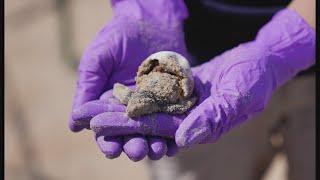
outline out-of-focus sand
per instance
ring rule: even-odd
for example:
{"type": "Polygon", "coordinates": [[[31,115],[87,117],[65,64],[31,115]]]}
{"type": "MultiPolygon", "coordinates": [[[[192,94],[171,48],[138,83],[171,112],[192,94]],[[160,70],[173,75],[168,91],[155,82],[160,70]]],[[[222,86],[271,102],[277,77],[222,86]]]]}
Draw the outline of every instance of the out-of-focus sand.
{"type": "MultiPolygon", "coordinates": [[[[107,160],[98,149],[93,138],[93,134],[89,131],[74,133],[69,131],[67,123],[76,81],[76,73],[67,66],[59,48],[58,13],[55,7],[55,1],[49,0],[31,0],[25,1],[13,0],[7,1],[5,3],[5,86],[5,179],[9,180],[28,179],[62,179],[71,180],[92,179],[96,180],[103,179],[149,179],[145,160],[134,164],[123,153],[119,159],[107,160]]],[[[112,14],[109,1],[98,1],[78,0],[71,2],[72,32],[75,55],[79,56],[98,30],[111,19],[112,14]]],[[[284,179],[283,174],[286,163],[284,157],[280,155],[271,169],[265,180],[278,179],[284,179]]]]}

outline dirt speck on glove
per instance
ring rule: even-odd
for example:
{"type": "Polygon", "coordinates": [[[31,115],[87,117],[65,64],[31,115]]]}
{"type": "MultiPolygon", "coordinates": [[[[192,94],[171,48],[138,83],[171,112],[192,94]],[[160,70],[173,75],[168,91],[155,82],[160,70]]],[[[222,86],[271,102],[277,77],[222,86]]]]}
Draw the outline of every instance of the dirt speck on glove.
{"type": "Polygon", "coordinates": [[[197,99],[193,94],[194,82],[190,67],[188,62],[184,57],[177,53],[169,51],[160,51],[160,52],[153,54],[143,61],[138,70],[136,80],[137,89],[135,91],[121,84],[117,83],[114,85],[113,94],[123,104],[127,105],[126,112],[129,117],[134,117],[157,112],[163,112],[173,114],[181,114],[185,112],[194,105],[197,99]]]}

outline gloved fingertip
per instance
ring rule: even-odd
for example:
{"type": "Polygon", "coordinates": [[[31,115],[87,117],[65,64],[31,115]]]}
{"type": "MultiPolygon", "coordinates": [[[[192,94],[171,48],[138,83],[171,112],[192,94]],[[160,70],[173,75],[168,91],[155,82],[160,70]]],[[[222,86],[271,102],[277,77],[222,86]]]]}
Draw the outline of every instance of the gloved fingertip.
{"type": "Polygon", "coordinates": [[[176,144],[180,147],[189,147],[199,143],[208,138],[212,134],[210,120],[206,118],[204,118],[200,116],[195,115],[196,119],[195,117],[194,119],[192,115],[190,119],[185,119],[185,121],[181,124],[176,132],[175,137],[176,144]]]}
{"type": "Polygon", "coordinates": [[[96,138],[97,143],[100,149],[105,155],[108,159],[113,159],[119,157],[122,152],[122,139],[119,137],[108,137],[100,136],[96,138]]]}
{"type": "Polygon", "coordinates": [[[73,120],[76,120],[83,119],[83,115],[84,117],[83,113],[84,114],[81,108],[77,108],[72,111],[72,115],[71,115],[73,120]]]}
{"type": "Polygon", "coordinates": [[[198,144],[208,137],[211,133],[209,128],[205,127],[203,127],[203,128],[187,130],[185,131],[179,131],[179,128],[178,131],[176,133],[176,138],[175,136],[176,142],[176,143],[180,148],[194,146],[192,145],[198,144]]]}
{"type": "Polygon", "coordinates": [[[112,153],[111,154],[107,153],[104,153],[106,158],[109,159],[115,159],[119,157],[121,155],[122,151],[118,151],[120,152],[116,154],[112,153]]]}
{"type": "Polygon", "coordinates": [[[129,159],[135,162],[140,161],[146,156],[149,150],[148,148],[148,144],[146,140],[146,139],[141,136],[128,136],[126,137],[125,137],[123,149],[129,159]]]}
{"type": "Polygon", "coordinates": [[[149,149],[148,156],[151,160],[158,160],[162,158],[167,152],[167,149],[166,140],[161,138],[155,137],[150,137],[148,140],[149,145],[149,149]]]}
{"type": "Polygon", "coordinates": [[[172,140],[167,140],[167,151],[166,155],[169,157],[171,157],[178,153],[179,149],[179,148],[176,143],[172,140]]]}
{"type": "Polygon", "coordinates": [[[68,125],[70,130],[73,132],[79,132],[84,129],[84,127],[78,124],[72,120],[69,120],[69,121],[68,125]]]}

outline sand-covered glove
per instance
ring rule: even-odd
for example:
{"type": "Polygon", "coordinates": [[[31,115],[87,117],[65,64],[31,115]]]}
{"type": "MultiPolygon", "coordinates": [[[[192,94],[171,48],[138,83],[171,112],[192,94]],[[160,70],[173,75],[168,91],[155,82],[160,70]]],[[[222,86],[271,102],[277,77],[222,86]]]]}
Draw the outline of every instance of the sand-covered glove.
{"type": "Polygon", "coordinates": [[[270,98],[276,89],[295,76],[298,72],[306,69],[315,63],[315,32],[295,11],[288,9],[284,9],[277,13],[268,24],[261,28],[254,41],[242,44],[230,50],[202,65],[192,69],[196,84],[195,89],[199,99],[198,104],[184,116],[172,116],[165,114],[158,113],[152,116],[147,116],[131,119],[126,116],[123,111],[117,112],[108,112],[102,113],[94,117],[91,122],[91,127],[97,134],[101,133],[107,136],[111,136],[121,134],[132,134],[137,133],[155,135],[166,137],[174,137],[176,142],[179,147],[193,146],[194,144],[215,142],[222,134],[239,125],[264,109],[270,98]]]}
{"type": "MultiPolygon", "coordinates": [[[[79,77],[74,98],[72,114],[69,123],[69,127],[72,131],[77,132],[85,128],[89,129],[90,118],[78,120],[80,111],[76,110],[83,104],[90,101],[99,99],[102,93],[112,88],[114,83],[119,82],[126,85],[133,84],[137,68],[146,57],[155,52],[165,50],[175,51],[186,56],[186,49],[184,40],[183,25],[183,21],[188,15],[187,10],[182,0],[170,1],[172,0],[120,0],[122,1],[113,0],[112,5],[114,16],[110,22],[98,33],[92,42],[85,51],[82,57],[78,70],[79,77]]],[[[139,160],[145,156],[148,151],[147,141],[144,137],[137,135],[132,142],[128,137],[129,144],[124,150],[128,149],[126,153],[132,160],[139,160]],[[142,144],[137,146],[133,144],[142,144]],[[130,147],[141,147],[139,148],[132,148],[130,147]]],[[[121,154],[124,137],[105,138],[106,143],[110,143],[114,146],[102,146],[107,157],[113,158],[121,154]]],[[[164,146],[165,140],[163,139],[160,144],[164,146]]],[[[91,109],[93,112],[97,109],[91,109]]]]}

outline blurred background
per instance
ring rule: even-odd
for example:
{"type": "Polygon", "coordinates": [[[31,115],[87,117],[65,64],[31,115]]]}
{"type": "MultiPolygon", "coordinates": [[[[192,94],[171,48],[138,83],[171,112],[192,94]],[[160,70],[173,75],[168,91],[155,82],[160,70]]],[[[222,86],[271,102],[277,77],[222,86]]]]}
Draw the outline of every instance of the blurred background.
{"type": "MultiPolygon", "coordinates": [[[[102,26],[106,24],[112,17],[112,11],[108,0],[101,1],[97,0],[90,1],[86,0],[30,0],[26,1],[12,0],[5,0],[5,7],[5,179],[10,180],[72,180],[93,179],[97,180],[104,179],[136,179],[145,180],[150,179],[147,166],[146,159],[135,163],[131,161],[123,153],[120,158],[112,160],[106,159],[95,143],[93,135],[90,131],[83,131],[79,133],[72,133],[68,128],[67,124],[76,82],[76,69],[83,50],[102,26]]],[[[265,175],[264,180],[285,180],[287,169],[286,157],[281,154],[276,155],[270,168],[265,175]]]]}

